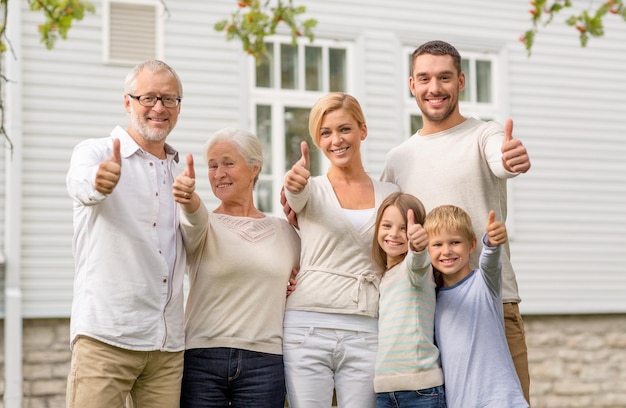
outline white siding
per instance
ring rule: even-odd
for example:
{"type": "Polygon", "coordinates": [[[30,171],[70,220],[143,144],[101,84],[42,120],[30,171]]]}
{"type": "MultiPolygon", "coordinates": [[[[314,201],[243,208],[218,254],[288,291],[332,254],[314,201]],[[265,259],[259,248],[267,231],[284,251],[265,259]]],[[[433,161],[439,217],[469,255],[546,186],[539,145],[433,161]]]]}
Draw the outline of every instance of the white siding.
{"type": "MultiPolygon", "coordinates": [[[[85,20],[75,25],[68,41],[59,41],[53,51],[47,51],[39,42],[36,31],[39,15],[24,10],[24,54],[22,58],[24,85],[24,140],[22,282],[24,313],[26,317],[69,316],[74,267],[71,250],[72,222],[71,202],[65,190],[65,177],[72,149],[76,143],[86,138],[107,136],[115,125],[127,126],[127,118],[123,106],[123,81],[132,65],[103,65],[101,58],[101,23],[99,2],[94,2],[98,10],[98,15],[88,15],[85,20]]],[[[171,17],[165,20],[165,60],[177,70],[184,83],[184,98],[178,125],[168,140],[183,154],[192,153],[198,158],[198,175],[207,173],[200,157],[202,146],[209,134],[224,126],[247,126],[244,119],[245,98],[240,87],[245,73],[237,43],[227,43],[212,28],[214,21],[230,12],[230,4],[209,2],[167,2],[171,17]]],[[[205,198],[209,199],[210,191],[204,177],[198,182],[205,198]]]]}
{"type": "MultiPolygon", "coordinates": [[[[446,39],[463,51],[485,50],[501,54],[503,117],[511,116],[515,120],[514,134],[528,147],[534,168],[513,182],[510,217],[515,226],[512,248],[525,313],[569,313],[626,312],[626,250],[626,139],[622,136],[626,123],[626,83],[622,78],[626,68],[626,23],[609,20],[606,39],[591,39],[588,48],[580,49],[575,31],[557,21],[539,33],[533,56],[528,58],[518,38],[530,25],[526,2],[448,0],[440,2],[300,0],[308,9],[307,16],[318,19],[317,38],[346,40],[355,44],[354,60],[350,62],[353,88],[365,110],[369,129],[364,155],[369,172],[378,177],[387,151],[405,138],[403,107],[407,84],[401,66],[407,62],[402,50],[432,39],[446,39]]],[[[24,85],[24,140],[22,278],[26,316],[69,316],[73,274],[71,208],[64,181],[72,146],[84,138],[106,136],[114,126],[127,124],[122,102],[122,82],[130,66],[102,65],[101,15],[90,15],[71,29],[69,41],[59,41],[54,51],[45,50],[35,33],[40,17],[24,7],[22,60],[24,85]]],[[[233,12],[236,4],[230,0],[194,1],[166,1],[169,13],[164,22],[164,59],[180,73],[185,89],[179,123],[169,140],[182,154],[195,153],[199,176],[207,174],[199,152],[209,134],[225,125],[253,128],[248,100],[250,63],[237,42],[225,42],[222,34],[213,31],[213,24],[233,12]]],[[[214,205],[206,177],[198,176],[200,193],[214,205]]],[[[4,200],[0,181],[0,206],[4,200]]]]}
{"type": "Polygon", "coordinates": [[[398,143],[404,136],[403,125],[404,121],[403,100],[400,96],[403,92],[407,81],[403,81],[402,74],[402,67],[398,61],[406,61],[401,44],[393,33],[386,31],[366,31],[358,39],[361,50],[359,61],[355,65],[363,71],[362,78],[362,84],[357,84],[356,89],[362,89],[361,94],[355,95],[361,102],[368,124],[368,137],[363,145],[366,149],[362,157],[367,163],[366,170],[373,175],[379,175],[384,167],[386,152],[398,143]]]}
{"type": "Polygon", "coordinates": [[[73,145],[86,138],[106,136],[113,125],[124,119],[122,96],[123,79],[128,68],[101,66],[101,18],[89,14],[84,21],[73,28],[71,42],[59,41],[53,51],[47,51],[40,43],[35,27],[40,19],[40,15],[24,10],[23,15],[23,56],[21,56],[23,73],[23,102],[24,110],[23,137],[22,266],[21,270],[24,314],[28,316],[68,316],[73,278],[73,262],[71,250],[72,224],[71,202],[65,190],[65,175],[73,145]]]}
{"type": "MultiPolygon", "coordinates": [[[[8,144],[4,139],[0,143],[0,221],[0,231],[3,231],[0,235],[0,301],[4,300],[5,278],[5,264],[6,260],[5,247],[5,212],[6,206],[5,201],[6,185],[5,180],[7,163],[10,157],[10,148],[8,144]]],[[[0,303],[0,315],[3,315],[5,307],[4,302],[0,303]]],[[[4,136],[0,134],[0,138],[4,138],[4,136]]]]}
{"type": "Polygon", "coordinates": [[[608,18],[607,38],[591,39],[587,48],[579,49],[573,29],[558,24],[541,33],[531,59],[527,59],[523,54],[511,53],[510,75],[511,115],[519,119],[516,124],[533,157],[533,169],[528,175],[516,181],[515,188],[517,239],[513,243],[514,258],[523,299],[522,310],[539,313],[569,313],[624,312],[626,287],[626,231],[626,140],[623,135],[626,124],[626,83],[622,79],[626,66],[626,24],[608,18]]]}

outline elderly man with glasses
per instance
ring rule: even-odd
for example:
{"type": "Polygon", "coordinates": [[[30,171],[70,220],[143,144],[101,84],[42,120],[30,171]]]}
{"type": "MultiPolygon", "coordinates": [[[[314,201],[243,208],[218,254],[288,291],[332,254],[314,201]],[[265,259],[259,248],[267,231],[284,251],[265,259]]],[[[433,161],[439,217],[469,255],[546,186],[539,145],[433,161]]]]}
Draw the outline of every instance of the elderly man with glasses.
{"type": "Polygon", "coordinates": [[[135,406],[150,407],[175,407],[179,404],[184,344],[183,315],[183,277],[185,272],[186,256],[183,246],[178,209],[172,194],[173,181],[183,169],[178,163],[178,153],[165,141],[178,120],[183,89],[180,79],[172,68],[159,60],[150,60],[136,66],[126,77],[124,105],[129,117],[129,128],[116,127],[109,137],[83,140],[74,149],[67,178],[67,190],[73,201],[75,277],[71,321],[71,338],[72,358],[67,390],[67,407],[88,408],[123,407],[129,397],[135,406]]]}

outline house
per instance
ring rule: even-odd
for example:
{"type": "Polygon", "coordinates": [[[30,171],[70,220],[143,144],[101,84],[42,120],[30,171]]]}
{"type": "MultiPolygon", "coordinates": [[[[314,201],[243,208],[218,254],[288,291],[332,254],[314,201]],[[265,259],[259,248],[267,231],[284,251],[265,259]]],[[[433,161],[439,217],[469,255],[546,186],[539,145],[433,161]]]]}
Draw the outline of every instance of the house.
{"type": "MultiPolygon", "coordinates": [[[[72,147],[85,138],[107,136],[114,126],[128,123],[122,102],[124,76],[140,59],[162,58],[179,72],[185,87],[179,124],[168,140],[182,153],[196,156],[199,191],[210,207],[215,204],[200,157],[203,143],[212,132],[226,126],[243,127],[261,136],[267,157],[255,198],[265,212],[282,214],[277,200],[284,173],[298,157],[298,142],[307,138],[307,110],[322,94],[339,89],[358,97],[367,116],[369,135],[362,147],[367,170],[376,177],[381,173],[387,151],[419,129],[420,113],[407,88],[409,53],[420,43],[438,38],[456,45],[463,57],[469,85],[461,103],[462,114],[500,121],[514,118],[514,135],[523,141],[531,156],[532,170],[510,182],[508,223],[514,264],[523,300],[520,307],[527,323],[534,406],[567,406],[568,401],[593,401],[600,406],[626,406],[626,338],[626,137],[626,25],[619,17],[608,15],[605,38],[591,40],[586,48],[581,48],[575,30],[562,23],[568,12],[540,31],[531,58],[517,38],[531,26],[527,3],[495,0],[469,1],[458,0],[422,1],[293,0],[307,7],[307,16],[318,20],[315,43],[304,39],[294,47],[286,35],[267,39],[274,58],[259,66],[234,42],[228,42],[212,26],[237,8],[235,0],[169,1],[149,0],[93,0],[97,12],[74,25],[67,41],[59,41],[52,52],[40,45],[36,29],[41,15],[29,11],[26,2],[9,2],[11,20],[7,32],[16,56],[6,53],[2,65],[9,82],[4,87],[5,126],[14,148],[5,143],[0,152],[0,253],[1,272],[0,315],[4,320],[4,407],[20,407],[20,401],[46,398],[62,406],[64,389],[62,373],[69,363],[54,361],[39,370],[38,359],[28,357],[41,342],[28,336],[44,326],[52,342],[65,332],[71,304],[73,275],[71,202],[64,186],[72,147]]],[[[69,339],[62,338],[52,349],[68,351],[69,339]]],[[[323,171],[326,163],[317,155],[314,170],[323,171]]]]}

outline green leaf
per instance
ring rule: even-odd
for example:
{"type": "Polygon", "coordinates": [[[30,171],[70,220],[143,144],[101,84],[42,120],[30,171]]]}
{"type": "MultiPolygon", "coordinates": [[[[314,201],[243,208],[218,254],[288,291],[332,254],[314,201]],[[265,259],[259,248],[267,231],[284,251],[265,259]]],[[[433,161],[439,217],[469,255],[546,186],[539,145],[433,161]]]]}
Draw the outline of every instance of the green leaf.
{"type": "Polygon", "coordinates": [[[565,20],[567,25],[572,26],[576,25],[576,24],[579,19],[577,16],[572,16],[565,20]]]}
{"type": "Polygon", "coordinates": [[[270,0],[265,0],[262,5],[259,0],[248,0],[246,7],[239,7],[232,14],[230,20],[223,20],[214,24],[215,31],[224,31],[227,41],[237,39],[241,41],[243,50],[254,57],[259,65],[267,53],[267,49],[264,41],[265,37],[275,34],[278,26],[282,23],[289,27],[292,35],[292,43],[297,45],[297,37],[306,36],[311,41],[315,40],[312,30],[317,24],[317,20],[309,19],[301,23],[296,19],[296,15],[303,14],[307,9],[303,6],[294,7],[292,1],[277,0],[276,7],[270,7],[270,0]]]}
{"type": "Polygon", "coordinates": [[[228,20],[223,20],[216,22],[214,25],[214,29],[219,32],[219,31],[223,31],[226,27],[228,23],[228,20]]]}

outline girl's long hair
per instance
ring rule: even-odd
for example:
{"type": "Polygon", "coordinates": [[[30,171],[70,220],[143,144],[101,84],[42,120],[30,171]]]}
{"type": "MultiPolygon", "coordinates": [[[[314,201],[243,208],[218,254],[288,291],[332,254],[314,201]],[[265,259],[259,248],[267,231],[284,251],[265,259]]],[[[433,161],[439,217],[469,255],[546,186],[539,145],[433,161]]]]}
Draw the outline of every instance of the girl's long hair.
{"type": "Polygon", "coordinates": [[[376,220],[371,253],[372,262],[381,273],[387,269],[387,255],[378,242],[378,235],[381,219],[384,212],[388,207],[393,206],[397,207],[402,215],[406,226],[408,225],[407,218],[407,213],[409,209],[413,209],[415,223],[423,225],[426,214],[425,209],[421,201],[414,196],[406,193],[398,192],[394,192],[387,197],[381,204],[378,210],[376,220]]]}

